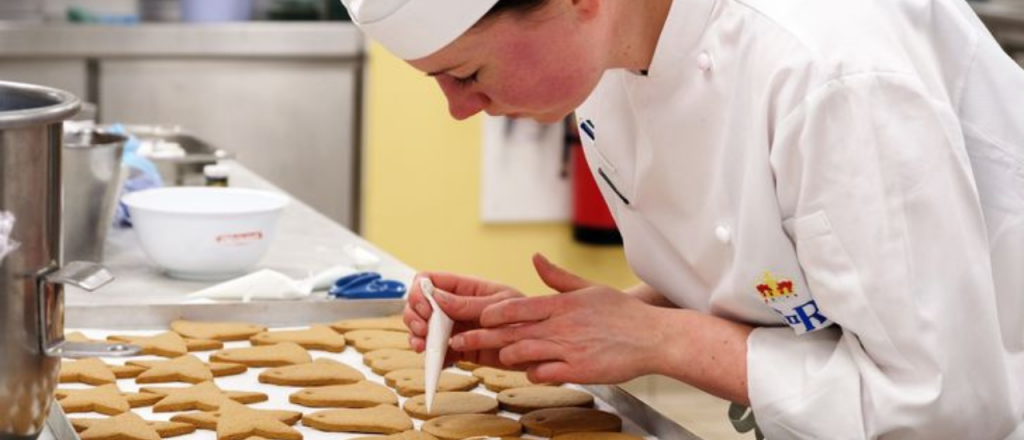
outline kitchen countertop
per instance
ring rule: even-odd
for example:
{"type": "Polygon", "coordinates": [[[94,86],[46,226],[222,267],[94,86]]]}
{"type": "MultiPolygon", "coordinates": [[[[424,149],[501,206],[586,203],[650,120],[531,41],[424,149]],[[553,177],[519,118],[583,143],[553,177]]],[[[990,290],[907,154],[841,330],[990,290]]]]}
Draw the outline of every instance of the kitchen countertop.
{"type": "MultiPolygon", "coordinates": [[[[414,270],[337,223],[300,201],[293,199],[280,217],[275,236],[266,256],[255,269],[272,269],[296,278],[307,276],[312,273],[336,265],[353,263],[343,250],[346,245],[355,244],[382,258],[378,270],[384,277],[410,282],[415,274],[414,270]]],[[[116,277],[115,281],[92,293],[68,286],[65,303],[69,306],[96,304],[173,304],[184,302],[186,295],[216,283],[170,279],[147,259],[131,229],[112,229],[108,235],[103,263],[116,277]]],[[[284,192],[239,164],[231,163],[231,175],[229,179],[232,186],[284,192]]]]}

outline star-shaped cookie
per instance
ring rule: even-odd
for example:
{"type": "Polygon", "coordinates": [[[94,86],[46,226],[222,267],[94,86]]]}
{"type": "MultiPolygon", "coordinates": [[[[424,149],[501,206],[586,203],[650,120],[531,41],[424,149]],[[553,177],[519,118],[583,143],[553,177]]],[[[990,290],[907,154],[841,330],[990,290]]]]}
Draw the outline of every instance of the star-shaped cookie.
{"type": "Polygon", "coordinates": [[[303,438],[302,434],[288,425],[297,422],[301,417],[301,413],[286,411],[257,410],[232,401],[227,401],[222,403],[219,410],[206,416],[197,414],[175,416],[172,420],[184,421],[191,420],[196,422],[197,427],[209,429],[211,419],[215,420],[215,426],[218,440],[243,440],[256,436],[271,440],[299,440],[303,438]]]}
{"type": "Polygon", "coordinates": [[[181,336],[176,333],[170,332],[166,332],[153,336],[113,335],[106,338],[111,341],[123,342],[140,346],[142,350],[140,354],[149,354],[159,356],[172,358],[182,356],[188,353],[188,347],[185,340],[181,336]]]}
{"type": "Polygon", "coordinates": [[[239,364],[230,364],[222,363],[208,364],[203,362],[194,355],[187,355],[165,361],[129,361],[128,365],[141,367],[147,369],[136,377],[136,382],[141,384],[146,383],[184,382],[194,384],[212,380],[216,377],[235,374],[241,374],[248,370],[246,366],[239,364]]]}
{"type": "Polygon", "coordinates": [[[135,407],[152,405],[160,397],[145,393],[129,393],[123,392],[114,384],[107,384],[95,388],[79,389],[59,389],[54,393],[63,410],[68,413],[87,412],[96,412],[108,415],[116,415],[126,412],[135,407]]]}
{"type": "MultiPolygon", "coordinates": [[[[220,420],[222,412],[220,410],[208,412],[194,412],[175,415],[170,419],[174,421],[188,423],[199,429],[212,430],[216,430],[218,421],[220,420]]],[[[297,411],[275,410],[259,410],[262,416],[272,418],[282,422],[290,426],[296,424],[302,417],[302,413],[297,411]]]]}
{"type": "Polygon", "coordinates": [[[268,396],[264,393],[232,391],[223,391],[212,382],[203,382],[186,388],[165,388],[145,387],[141,389],[142,393],[149,393],[163,397],[153,405],[153,412],[175,412],[196,410],[211,411],[219,409],[222,404],[231,400],[242,403],[256,403],[268,400],[268,396]]]}
{"type": "Polygon", "coordinates": [[[189,434],[195,431],[196,427],[190,424],[179,422],[147,421],[130,411],[117,416],[103,419],[95,418],[77,418],[69,420],[78,433],[81,440],[152,440],[189,434]]]}
{"type": "Polygon", "coordinates": [[[102,385],[115,383],[117,378],[111,367],[98,358],[88,358],[77,361],[62,361],[59,378],[59,383],[82,383],[92,385],[102,385]]]}

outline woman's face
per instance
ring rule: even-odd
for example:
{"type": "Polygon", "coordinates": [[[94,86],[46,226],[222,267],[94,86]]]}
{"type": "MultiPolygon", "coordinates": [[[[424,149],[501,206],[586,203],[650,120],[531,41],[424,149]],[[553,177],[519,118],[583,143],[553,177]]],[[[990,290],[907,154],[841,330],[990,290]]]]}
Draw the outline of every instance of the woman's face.
{"type": "Polygon", "coordinates": [[[440,51],[427,57],[409,62],[412,66],[434,77],[448,100],[450,114],[460,121],[483,111],[494,116],[524,117],[547,123],[557,122],[573,112],[589,95],[603,74],[605,61],[598,17],[592,6],[601,2],[579,2],[575,0],[553,0],[539,10],[525,16],[514,13],[506,13],[487,19],[440,51]]]}

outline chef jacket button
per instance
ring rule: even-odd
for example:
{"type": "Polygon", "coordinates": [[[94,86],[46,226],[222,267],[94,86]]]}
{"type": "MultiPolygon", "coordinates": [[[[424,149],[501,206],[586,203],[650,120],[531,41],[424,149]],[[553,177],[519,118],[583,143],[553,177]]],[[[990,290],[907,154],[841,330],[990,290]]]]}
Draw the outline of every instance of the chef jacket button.
{"type": "Polygon", "coordinates": [[[699,69],[703,71],[707,72],[711,70],[713,66],[713,61],[710,55],[706,52],[702,52],[697,59],[697,64],[699,69]]]}
{"type": "Polygon", "coordinates": [[[718,240],[723,244],[728,244],[731,242],[732,234],[730,228],[724,225],[720,225],[715,228],[715,235],[718,240]]]}

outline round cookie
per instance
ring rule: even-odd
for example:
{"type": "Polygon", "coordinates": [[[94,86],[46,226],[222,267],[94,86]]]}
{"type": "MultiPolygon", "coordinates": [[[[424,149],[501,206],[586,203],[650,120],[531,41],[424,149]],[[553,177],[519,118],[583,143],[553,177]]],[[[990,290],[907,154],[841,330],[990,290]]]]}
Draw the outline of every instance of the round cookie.
{"type": "Polygon", "coordinates": [[[489,367],[481,367],[473,370],[473,375],[481,379],[487,389],[497,393],[508,389],[529,387],[543,384],[534,384],[528,378],[525,372],[503,370],[489,367]]]}
{"type": "MultiPolygon", "coordinates": [[[[385,382],[391,387],[396,389],[401,396],[406,397],[411,397],[425,393],[425,374],[423,369],[405,369],[391,372],[385,375],[385,382]]],[[[478,378],[462,374],[447,372],[442,372],[438,384],[437,391],[447,392],[450,391],[468,391],[476,388],[479,382],[478,378]]]]}
{"type": "Polygon", "coordinates": [[[422,430],[443,440],[459,440],[475,436],[490,436],[495,437],[518,436],[522,433],[522,425],[514,420],[496,415],[482,414],[466,414],[443,416],[426,421],[422,426],[422,430]]]}
{"type": "Polygon", "coordinates": [[[423,370],[425,363],[425,356],[421,353],[416,353],[412,351],[392,349],[384,349],[382,350],[377,350],[366,353],[363,358],[365,364],[370,367],[373,372],[382,376],[397,370],[418,368],[423,370]]]}
{"type": "Polygon", "coordinates": [[[418,419],[425,420],[448,415],[469,414],[495,414],[498,410],[498,403],[494,398],[481,394],[469,392],[441,392],[435,395],[430,414],[426,411],[425,395],[420,395],[406,400],[403,406],[404,410],[411,416],[418,419]]]}
{"type": "Polygon", "coordinates": [[[523,416],[520,420],[528,434],[546,437],[551,437],[559,434],[581,432],[616,432],[621,431],[622,422],[620,418],[613,414],[594,409],[584,408],[551,408],[531,412],[523,416]]]}
{"type": "Polygon", "coordinates": [[[575,433],[563,434],[555,436],[552,440],[644,440],[644,437],[621,433],[599,432],[579,432],[575,433]]]}
{"type": "Polygon", "coordinates": [[[309,407],[330,407],[361,408],[372,407],[383,404],[398,405],[398,399],[392,391],[383,385],[367,381],[362,381],[353,384],[306,388],[290,395],[288,400],[292,403],[309,407]]]}
{"type": "Polygon", "coordinates": [[[410,336],[406,333],[393,331],[379,330],[355,330],[344,334],[346,341],[351,344],[359,351],[364,353],[376,350],[385,349],[389,349],[412,350],[408,340],[410,336]]]}
{"type": "Polygon", "coordinates": [[[593,407],[594,399],[591,394],[570,388],[543,386],[534,387],[514,388],[500,392],[497,397],[502,409],[516,413],[525,414],[535,410],[550,408],[575,407],[593,407]]]}

